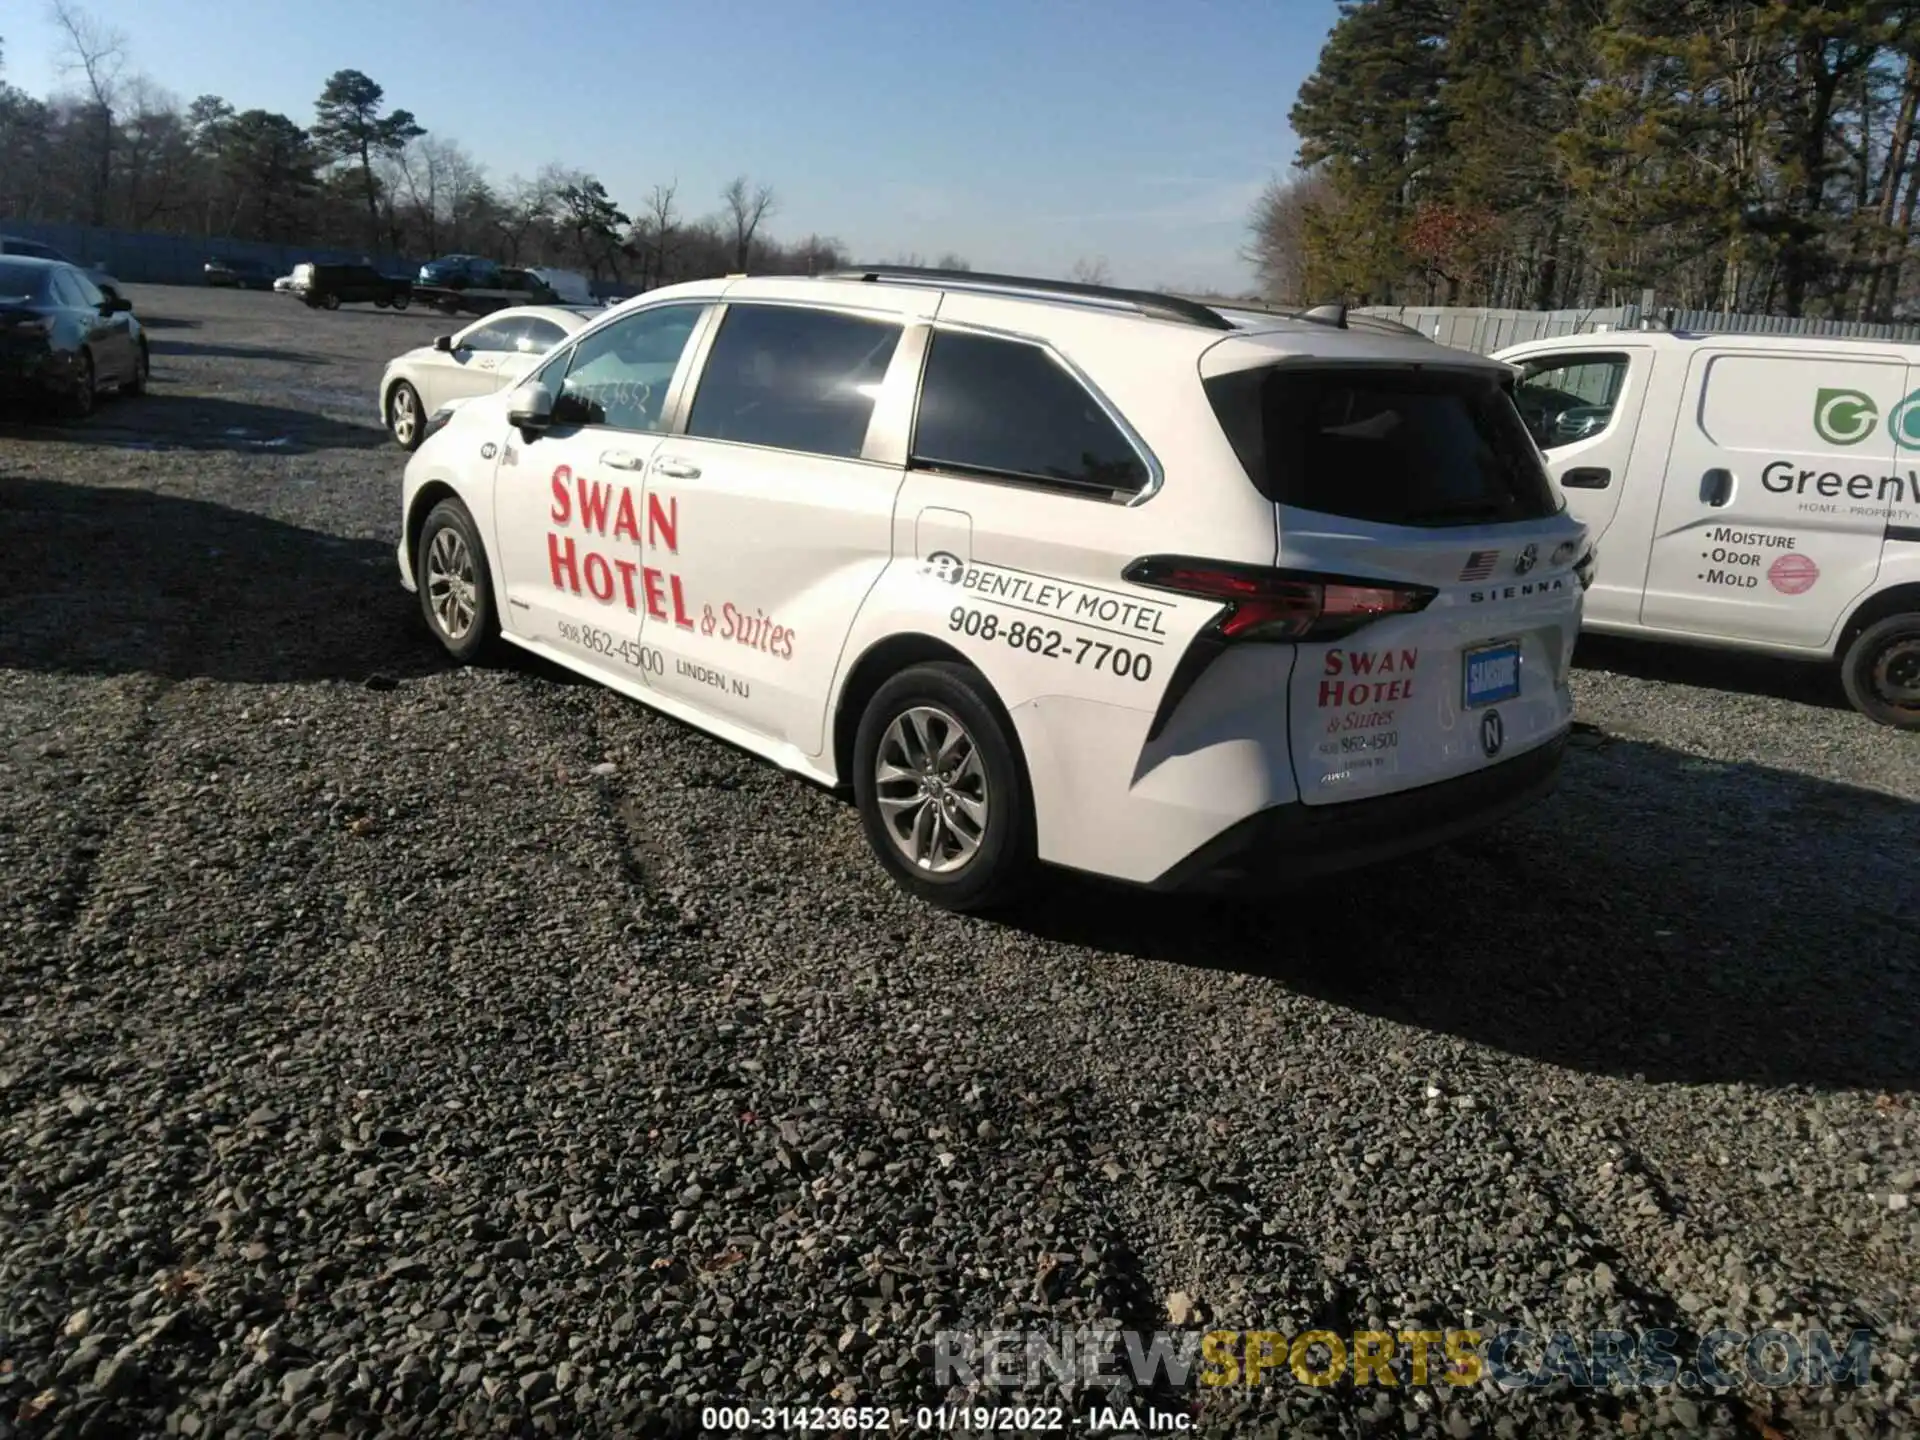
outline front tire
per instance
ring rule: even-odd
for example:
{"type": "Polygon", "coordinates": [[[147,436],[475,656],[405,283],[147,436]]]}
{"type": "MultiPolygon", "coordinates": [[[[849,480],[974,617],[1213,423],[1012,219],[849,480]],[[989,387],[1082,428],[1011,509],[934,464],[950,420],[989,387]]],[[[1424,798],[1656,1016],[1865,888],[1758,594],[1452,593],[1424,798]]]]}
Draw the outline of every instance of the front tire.
{"type": "Polygon", "coordinates": [[[150,380],[150,355],[148,346],[143,342],[138,345],[135,366],[132,375],[123,386],[122,393],[127,396],[135,397],[145,394],[150,380]]]}
{"type": "Polygon", "coordinates": [[[409,382],[401,381],[394,386],[388,400],[388,424],[392,437],[402,449],[410,452],[418,448],[424,437],[424,417],[421,400],[416,389],[409,382]]]}
{"type": "Polygon", "coordinates": [[[415,551],[415,576],[423,615],[434,636],[456,661],[465,665],[481,657],[497,632],[497,621],[485,551],[470,513],[460,501],[448,498],[435,505],[423,525],[415,551]]]}
{"type": "Polygon", "coordinates": [[[1920,730],[1920,612],[1886,617],[1864,630],[1847,648],[1841,662],[1841,680],[1849,700],[1857,710],[1878,723],[1901,729],[1920,730]]]}
{"type": "Polygon", "coordinates": [[[337,310],[340,306],[341,302],[340,297],[336,294],[328,293],[324,299],[324,307],[330,311],[337,310]]]}
{"type": "Polygon", "coordinates": [[[1031,791],[1007,721],[982,676],[966,665],[944,662],[913,666],[883,683],[863,714],[854,743],[854,790],[864,829],[878,860],[900,886],[920,898],[945,909],[975,913],[1007,904],[1029,885],[1037,868],[1031,791]]]}

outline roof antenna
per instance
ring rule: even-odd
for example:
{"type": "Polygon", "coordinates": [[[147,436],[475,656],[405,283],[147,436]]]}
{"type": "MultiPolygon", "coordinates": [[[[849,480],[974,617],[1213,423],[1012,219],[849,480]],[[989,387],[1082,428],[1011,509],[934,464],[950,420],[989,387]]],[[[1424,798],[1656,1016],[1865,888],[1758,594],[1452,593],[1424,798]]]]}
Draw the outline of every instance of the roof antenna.
{"type": "Polygon", "coordinates": [[[1341,329],[1347,329],[1348,305],[1343,301],[1313,307],[1301,313],[1300,318],[1341,329]]]}

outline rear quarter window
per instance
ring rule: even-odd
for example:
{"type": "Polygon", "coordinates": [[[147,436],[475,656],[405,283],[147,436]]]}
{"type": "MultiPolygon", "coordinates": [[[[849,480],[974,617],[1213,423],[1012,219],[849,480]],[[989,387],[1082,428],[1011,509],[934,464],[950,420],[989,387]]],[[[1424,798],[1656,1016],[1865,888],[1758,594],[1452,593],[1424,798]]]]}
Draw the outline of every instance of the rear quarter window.
{"type": "Polygon", "coordinates": [[[1047,351],[1032,343],[960,331],[935,331],[921,386],[911,451],[913,466],[1107,496],[1136,494],[1151,479],[1146,461],[1085,386],[1047,351]]]}
{"type": "Polygon", "coordinates": [[[1499,377],[1409,369],[1363,368],[1316,370],[1269,367],[1218,376],[1205,383],[1215,413],[1255,485],[1275,503],[1371,523],[1434,527],[1541,519],[1554,514],[1559,504],[1538,453],[1499,377]]]}

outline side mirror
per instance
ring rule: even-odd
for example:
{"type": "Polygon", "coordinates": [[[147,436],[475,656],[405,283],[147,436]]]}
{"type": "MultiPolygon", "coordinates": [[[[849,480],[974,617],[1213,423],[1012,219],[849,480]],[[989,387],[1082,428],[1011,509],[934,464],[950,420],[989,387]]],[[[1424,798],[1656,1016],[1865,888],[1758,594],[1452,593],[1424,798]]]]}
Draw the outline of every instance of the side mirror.
{"type": "Polygon", "coordinates": [[[443,353],[451,353],[453,349],[453,336],[446,334],[436,335],[431,345],[435,351],[443,353]]]}
{"type": "Polygon", "coordinates": [[[134,307],[131,300],[123,296],[114,296],[109,299],[108,304],[109,313],[131,313],[134,307]]]}
{"type": "Polygon", "coordinates": [[[518,387],[513,393],[509,402],[508,417],[509,423],[526,432],[545,430],[552,424],[555,401],[554,393],[544,384],[535,382],[518,387]]]}

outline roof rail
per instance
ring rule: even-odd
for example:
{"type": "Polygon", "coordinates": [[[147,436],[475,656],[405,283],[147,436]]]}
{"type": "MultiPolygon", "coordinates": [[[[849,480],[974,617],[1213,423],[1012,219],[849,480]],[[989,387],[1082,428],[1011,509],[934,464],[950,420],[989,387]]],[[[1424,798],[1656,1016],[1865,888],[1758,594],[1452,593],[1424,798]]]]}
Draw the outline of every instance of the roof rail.
{"type": "Polygon", "coordinates": [[[1130,306],[1143,315],[1229,332],[1237,328],[1210,306],[1166,294],[1076,282],[950,269],[886,265],[857,266],[824,274],[821,278],[936,285],[953,288],[970,288],[1001,292],[1016,291],[1038,295],[1103,301],[1130,306]]]}

